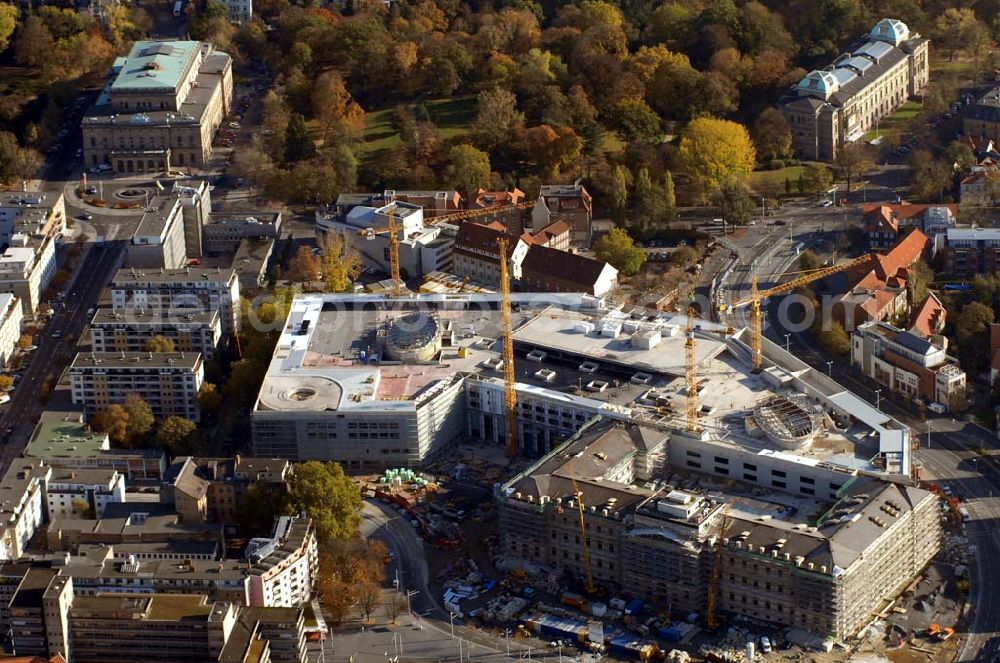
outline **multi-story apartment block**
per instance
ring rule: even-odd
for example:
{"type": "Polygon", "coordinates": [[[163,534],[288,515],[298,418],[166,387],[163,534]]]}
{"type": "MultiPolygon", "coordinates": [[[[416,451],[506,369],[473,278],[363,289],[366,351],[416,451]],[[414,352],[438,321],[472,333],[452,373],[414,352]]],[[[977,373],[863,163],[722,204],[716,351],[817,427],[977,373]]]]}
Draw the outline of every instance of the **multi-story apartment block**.
{"type": "Polygon", "coordinates": [[[228,340],[240,326],[240,291],[238,274],[232,268],[190,268],[171,270],[146,270],[124,269],[117,271],[111,287],[112,306],[116,313],[131,310],[146,311],[176,311],[182,309],[219,312],[223,336],[228,340]]]}
{"type": "Polygon", "coordinates": [[[213,359],[223,339],[221,321],[218,310],[194,311],[187,309],[168,310],[154,309],[149,310],[127,309],[116,310],[103,308],[96,311],[90,325],[92,349],[97,352],[139,352],[147,350],[147,345],[152,338],[159,336],[173,341],[176,351],[201,353],[206,360],[213,359]]]}
{"type": "Polygon", "coordinates": [[[922,94],[929,77],[929,40],[910,30],[902,21],[884,18],[873,27],[864,40],[824,69],[812,71],[783,96],[780,103],[791,129],[794,150],[800,158],[832,162],[845,144],[857,141],[867,131],[876,129],[880,119],[892,113],[910,97],[922,94]]]}
{"type": "Polygon", "coordinates": [[[585,188],[579,183],[567,185],[543,185],[536,203],[530,214],[530,232],[537,232],[558,221],[564,221],[571,226],[571,241],[578,245],[589,246],[592,238],[592,198],[585,188]]]}
{"type": "Polygon", "coordinates": [[[198,421],[200,416],[197,398],[204,379],[203,361],[200,354],[179,352],[167,353],[136,352],[104,353],[77,353],[70,366],[69,371],[73,403],[84,406],[90,414],[114,403],[120,404],[133,395],[149,403],[156,418],[174,415],[198,421]]]}
{"type": "Polygon", "coordinates": [[[996,87],[985,94],[974,104],[967,108],[963,121],[963,127],[964,133],[978,141],[992,141],[1000,143],[1000,87],[996,87]]]}
{"type": "Polygon", "coordinates": [[[177,269],[185,266],[190,258],[196,258],[202,256],[202,227],[211,212],[211,198],[208,184],[204,180],[185,183],[175,183],[171,190],[160,192],[148,201],[136,230],[128,246],[127,261],[129,267],[145,269],[177,269]]]}
{"type": "Polygon", "coordinates": [[[988,167],[978,166],[960,180],[960,200],[964,206],[987,206],[996,207],[1000,206],[1000,169],[995,164],[988,167]]]}
{"type": "Polygon", "coordinates": [[[9,243],[15,234],[56,237],[65,230],[66,220],[65,200],[62,192],[27,192],[5,191],[0,194],[0,244],[9,243]]]}
{"type": "Polygon", "coordinates": [[[936,495],[905,483],[884,481],[818,465],[808,465],[758,453],[736,454],[724,443],[693,438],[683,440],[654,428],[600,421],[582,431],[496,491],[501,542],[506,558],[565,570],[580,578],[591,572],[595,582],[614,591],[626,591],[682,612],[703,612],[713,584],[718,612],[803,629],[820,636],[847,639],[862,630],[886,602],[903,590],[939,550],[941,534],[936,495]],[[683,477],[689,489],[658,493],[635,481],[634,459],[652,445],[663,445],[670,462],[664,470],[683,477]],[[786,517],[788,500],[816,515],[811,526],[803,524],[804,517],[786,517]],[[770,486],[761,491],[716,492],[721,483],[770,486]],[[577,495],[585,507],[586,541],[580,540],[577,495]],[[721,531],[722,512],[728,512],[728,531],[721,531]],[[703,489],[698,476],[711,475],[703,489]]]}
{"type": "Polygon", "coordinates": [[[116,470],[108,468],[79,469],[75,468],[53,467],[46,484],[45,493],[48,518],[78,516],[100,518],[103,514],[106,506],[111,503],[121,503],[125,501],[125,477],[116,470]]]}
{"type": "Polygon", "coordinates": [[[249,594],[250,605],[261,606],[291,607],[301,605],[310,599],[318,566],[318,551],[314,525],[309,518],[282,516],[277,521],[271,537],[267,539],[251,539],[247,549],[247,558],[250,563],[249,594]]]}
{"type": "Polygon", "coordinates": [[[0,483],[0,518],[4,524],[0,536],[0,560],[17,560],[25,550],[29,541],[45,521],[45,507],[44,490],[52,469],[39,460],[31,459],[14,460],[0,483]]]}
{"type": "Polygon", "coordinates": [[[21,326],[23,318],[23,309],[19,300],[15,295],[8,293],[0,293],[0,370],[8,369],[9,361],[17,346],[21,333],[21,326]]]}
{"type": "Polygon", "coordinates": [[[520,237],[509,237],[505,225],[495,221],[486,225],[470,222],[462,223],[458,231],[453,251],[453,264],[451,272],[459,277],[466,277],[475,282],[489,284],[499,284],[500,268],[499,239],[507,237],[506,259],[511,279],[521,279],[521,266],[531,241],[530,235],[525,234],[520,237]]]}
{"type": "Polygon", "coordinates": [[[945,272],[958,276],[970,277],[982,273],[994,273],[1000,270],[1000,228],[977,228],[950,228],[945,236],[943,264],[945,272]]]}
{"type": "Polygon", "coordinates": [[[77,412],[43,411],[40,419],[22,454],[27,458],[36,458],[55,468],[86,469],[105,469],[116,470],[128,480],[158,479],[163,476],[166,465],[163,451],[154,449],[111,449],[108,434],[95,432],[86,425],[83,413],[77,412]]]}
{"type": "Polygon", "coordinates": [[[880,322],[862,324],[852,336],[851,362],[866,375],[893,392],[897,392],[908,399],[923,399],[929,402],[937,402],[950,410],[955,406],[959,412],[965,410],[966,374],[960,368],[957,360],[946,355],[945,350],[930,341],[915,334],[880,322]]]}
{"type": "Polygon", "coordinates": [[[252,212],[245,215],[234,216],[222,215],[213,215],[210,221],[202,229],[204,253],[209,254],[233,254],[244,239],[269,239],[276,240],[280,238],[282,216],[281,212],[252,212]]]}
{"type": "Polygon", "coordinates": [[[48,286],[57,269],[55,240],[47,237],[31,237],[18,233],[12,237],[6,249],[0,256],[0,292],[11,293],[19,298],[24,315],[33,315],[40,305],[43,293],[48,286]]]}
{"type": "Polygon", "coordinates": [[[241,24],[250,21],[253,15],[253,9],[252,0],[225,0],[225,5],[227,9],[228,17],[230,21],[237,24],[241,24]]]}
{"type": "Polygon", "coordinates": [[[227,54],[217,51],[208,42],[186,41],[140,41],[135,43],[127,56],[117,60],[97,101],[87,110],[82,121],[84,164],[90,167],[105,163],[110,164],[115,173],[155,173],[177,168],[200,167],[207,163],[212,153],[212,139],[232,105],[232,60],[227,54]]]}

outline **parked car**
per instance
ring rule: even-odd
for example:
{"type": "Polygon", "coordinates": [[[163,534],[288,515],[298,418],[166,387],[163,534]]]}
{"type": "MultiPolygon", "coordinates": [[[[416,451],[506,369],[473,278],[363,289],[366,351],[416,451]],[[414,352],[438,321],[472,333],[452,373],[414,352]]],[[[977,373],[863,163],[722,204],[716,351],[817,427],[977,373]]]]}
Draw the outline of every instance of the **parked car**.
{"type": "Polygon", "coordinates": [[[86,212],[79,214],[76,218],[80,220],[91,221],[93,218],[92,214],[86,212]]]}
{"type": "Polygon", "coordinates": [[[944,405],[938,402],[933,402],[928,405],[928,409],[937,414],[946,414],[947,409],[944,405]]]}
{"type": "Polygon", "coordinates": [[[761,651],[766,654],[772,652],[772,646],[770,640],[767,636],[762,636],[760,640],[761,644],[761,651]]]}
{"type": "Polygon", "coordinates": [[[86,188],[85,193],[89,195],[93,195],[97,194],[97,187],[93,186],[90,186],[86,188]]]}

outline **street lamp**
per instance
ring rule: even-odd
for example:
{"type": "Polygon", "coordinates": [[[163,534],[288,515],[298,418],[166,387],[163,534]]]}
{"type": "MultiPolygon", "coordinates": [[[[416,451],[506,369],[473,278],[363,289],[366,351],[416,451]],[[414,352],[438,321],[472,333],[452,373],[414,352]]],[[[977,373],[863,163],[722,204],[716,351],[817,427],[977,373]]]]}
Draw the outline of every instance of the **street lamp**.
{"type": "Polygon", "coordinates": [[[451,636],[453,640],[455,638],[454,625],[454,613],[450,612],[449,611],[449,615],[451,630],[451,636]]]}
{"type": "Polygon", "coordinates": [[[510,634],[511,632],[509,628],[504,630],[504,634],[506,641],[506,654],[509,659],[510,656],[510,634]]]}
{"type": "Polygon", "coordinates": [[[790,353],[790,334],[786,332],[785,336],[786,344],[786,353],[790,353]]]}
{"type": "Polygon", "coordinates": [[[874,393],[876,397],[876,410],[880,409],[880,395],[881,389],[875,389],[874,393]]]}
{"type": "Polygon", "coordinates": [[[833,361],[827,361],[828,377],[832,379],[832,367],[833,361]]]}

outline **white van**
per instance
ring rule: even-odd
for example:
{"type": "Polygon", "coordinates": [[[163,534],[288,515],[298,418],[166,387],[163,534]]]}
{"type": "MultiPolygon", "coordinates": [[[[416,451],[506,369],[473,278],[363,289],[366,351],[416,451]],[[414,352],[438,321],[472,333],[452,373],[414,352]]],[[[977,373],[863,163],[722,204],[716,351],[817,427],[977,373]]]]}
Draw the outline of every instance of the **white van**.
{"type": "Polygon", "coordinates": [[[937,414],[945,414],[947,410],[945,406],[938,402],[933,402],[928,405],[928,409],[937,414]]]}

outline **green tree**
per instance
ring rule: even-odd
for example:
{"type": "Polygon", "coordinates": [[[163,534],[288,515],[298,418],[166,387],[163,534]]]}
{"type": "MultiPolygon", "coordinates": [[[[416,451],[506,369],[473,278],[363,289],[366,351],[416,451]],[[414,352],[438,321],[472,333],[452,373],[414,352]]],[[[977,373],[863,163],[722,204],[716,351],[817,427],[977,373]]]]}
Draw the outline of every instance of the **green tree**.
{"type": "Polygon", "coordinates": [[[609,123],[626,142],[641,141],[657,143],[662,135],[659,116],[652,110],[644,100],[630,98],[621,100],[612,107],[609,113],[609,123]]]}
{"type": "Polygon", "coordinates": [[[489,155],[471,145],[465,144],[451,146],[448,156],[448,165],[446,171],[447,180],[455,189],[464,194],[470,199],[474,197],[477,190],[489,184],[491,171],[489,155]]]}
{"type": "Polygon", "coordinates": [[[673,221],[677,218],[675,188],[672,174],[669,170],[665,172],[664,181],[664,201],[667,213],[668,221],[673,221]]]}
{"type": "Polygon", "coordinates": [[[758,159],[763,163],[786,158],[792,154],[792,136],[790,128],[784,115],[780,110],[770,106],[765,108],[753,123],[751,132],[758,159]]]}
{"type": "Polygon", "coordinates": [[[316,155],[316,147],[304,119],[301,114],[296,113],[291,115],[285,134],[285,156],[286,160],[293,163],[311,158],[316,155]]]}
{"type": "Polygon", "coordinates": [[[156,444],[167,451],[169,456],[173,457],[195,453],[200,449],[200,442],[197,435],[197,427],[195,422],[183,417],[171,415],[162,420],[157,427],[156,434],[156,444]]]}
{"type": "Polygon", "coordinates": [[[155,421],[150,404],[133,394],[129,394],[125,400],[124,409],[128,416],[126,428],[129,444],[134,446],[138,442],[142,442],[152,430],[155,421]]]}
{"type": "Polygon", "coordinates": [[[927,297],[929,293],[929,285],[934,281],[935,275],[933,269],[921,258],[909,268],[909,277],[907,282],[912,304],[915,306],[924,301],[927,297]]]}
{"type": "Polygon", "coordinates": [[[712,118],[696,118],[682,131],[677,153],[678,163],[700,190],[702,195],[719,187],[722,182],[730,178],[745,180],[753,169],[756,161],[756,151],[745,128],[738,123],[712,118]]]}
{"type": "Polygon", "coordinates": [[[107,433],[111,441],[118,446],[126,446],[128,442],[128,413],[121,404],[112,404],[95,412],[90,418],[88,423],[93,431],[107,433]]]}
{"type": "Polygon", "coordinates": [[[948,163],[952,163],[959,171],[967,171],[977,164],[976,157],[972,149],[967,143],[960,141],[954,141],[946,147],[944,159],[948,163]]]}
{"type": "Polygon", "coordinates": [[[982,349],[989,346],[989,325],[993,323],[995,319],[993,309],[979,302],[974,301],[964,305],[955,323],[955,335],[958,345],[959,357],[963,367],[968,374],[977,373],[983,370],[988,366],[989,354],[982,349]]]}
{"type": "Polygon", "coordinates": [[[940,201],[945,190],[951,186],[953,172],[952,166],[935,159],[933,155],[927,150],[916,150],[911,156],[910,160],[911,172],[911,187],[916,197],[923,200],[932,201],[940,201]]]}
{"type": "Polygon", "coordinates": [[[3,52],[9,46],[11,37],[13,34],[17,24],[17,19],[19,15],[19,11],[16,5],[5,3],[0,3],[0,52],[3,52]]]}
{"type": "Polygon", "coordinates": [[[508,90],[497,87],[479,93],[477,100],[477,114],[472,126],[472,131],[480,145],[488,150],[492,150],[506,141],[514,132],[515,127],[521,124],[523,119],[517,108],[517,100],[515,95],[508,90]]]}
{"type": "Polygon", "coordinates": [[[810,271],[818,269],[822,266],[822,261],[816,253],[809,249],[805,250],[799,255],[798,266],[798,271],[810,271]]]}
{"type": "Polygon", "coordinates": [[[835,159],[835,165],[840,177],[846,182],[846,193],[850,194],[852,190],[852,182],[874,167],[874,161],[866,144],[859,142],[849,142],[839,151],[835,159]]]}
{"type": "Polygon", "coordinates": [[[840,322],[834,320],[823,326],[816,336],[818,342],[824,349],[832,354],[840,355],[844,355],[848,353],[850,349],[850,339],[844,328],[840,322]]]}
{"type": "Polygon", "coordinates": [[[36,67],[43,66],[51,60],[55,52],[54,47],[55,43],[51,34],[42,19],[36,15],[30,15],[25,18],[16,32],[13,45],[15,62],[21,66],[36,67]]]}
{"type": "Polygon", "coordinates": [[[807,164],[800,178],[801,185],[799,189],[805,192],[818,193],[827,191],[832,187],[833,179],[830,169],[825,166],[817,164],[807,164]]]}
{"type": "Polygon", "coordinates": [[[646,261],[647,255],[643,250],[635,245],[634,241],[624,229],[615,227],[598,239],[594,245],[594,251],[597,258],[610,264],[621,272],[627,275],[636,274],[646,261]]]}
{"type": "Polygon", "coordinates": [[[262,537],[267,536],[271,533],[276,518],[291,513],[287,491],[275,484],[257,483],[249,486],[236,505],[236,520],[241,533],[247,537],[262,537]]]}
{"type": "Polygon", "coordinates": [[[664,192],[653,183],[647,168],[642,166],[637,175],[634,195],[635,203],[634,217],[638,226],[644,229],[657,226],[665,223],[667,219],[667,207],[664,192]]]}
{"type": "Polygon", "coordinates": [[[360,514],[362,503],[359,486],[346,475],[339,464],[330,462],[307,461],[296,466],[289,488],[290,502],[295,511],[308,514],[316,528],[317,539],[322,544],[334,539],[346,539],[355,535],[361,519],[360,514]]]}
{"type": "Polygon", "coordinates": [[[357,252],[346,244],[342,236],[338,233],[328,233],[320,236],[319,243],[321,251],[320,258],[320,266],[323,276],[325,292],[348,292],[352,290],[353,282],[358,276],[362,269],[362,262],[357,252]]]}
{"type": "Polygon", "coordinates": [[[611,182],[609,189],[609,193],[612,218],[616,224],[621,224],[625,221],[628,203],[627,176],[627,169],[622,165],[617,165],[612,172],[611,182]]]}
{"type": "Polygon", "coordinates": [[[748,224],[755,210],[755,205],[749,189],[741,180],[733,178],[727,178],[720,186],[716,195],[723,219],[733,226],[740,226],[748,224]]]}
{"type": "Polygon", "coordinates": [[[173,340],[161,335],[156,335],[146,341],[143,349],[148,352],[167,353],[175,352],[175,344],[173,340]]]}
{"type": "Polygon", "coordinates": [[[213,415],[219,412],[222,406],[223,401],[222,396],[216,385],[210,382],[204,382],[197,397],[197,401],[202,413],[213,415]]]}
{"type": "Polygon", "coordinates": [[[17,138],[10,132],[0,131],[0,184],[15,180],[21,180],[32,179],[42,164],[41,156],[33,149],[21,147],[18,143],[17,138]]]}

